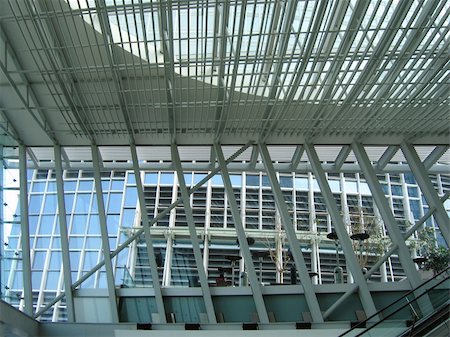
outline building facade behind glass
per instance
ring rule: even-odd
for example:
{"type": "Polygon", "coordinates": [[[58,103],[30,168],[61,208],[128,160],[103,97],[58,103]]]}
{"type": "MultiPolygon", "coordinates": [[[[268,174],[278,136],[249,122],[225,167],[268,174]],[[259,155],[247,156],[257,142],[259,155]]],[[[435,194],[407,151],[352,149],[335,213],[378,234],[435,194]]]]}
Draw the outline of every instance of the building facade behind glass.
{"type": "MultiPolygon", "coordinates": [[[[262,173],[245,172],[231,174],[234,194],[239,204],[242,219],[260,282],[266,284],[295,282],[295,270],[267,176],[262,173]]],[[[347,274],[344,255],[339,251],[339,261],[336,261],[335,241],[326,238],[334,227],[316,180],[311,173],[299,174],[279,174],[279,182],[314,284],[336,283],[334,271],[337,264],[343,267],[344,282],[352,282],[351,274],[347,274]]],[[[53,170],[29,170],[29,211],[33,300],[36,311],[64,291],[55,174],[53,170]]],[[[221,175],[217,175],[189,196],[204,262],[210,285],[247,285],[245,269],[242,260],[235,262],[229,260],[228,256],[240,254],[233,221],[221,175]]],[[[142,180],[144,185],[145,207],[139,206],[134,172],[129,171],[102,172],[102,187],[110,246],[113,251],[141,226],[141,212],[145,210],[151,220],[181,196],[175,172],[142,172],[142,180]]],[[[63,173],[72,280],[76,281],[102,260],[100,226],[93,174],[89,171],[67,170],[63,173]]],[[[161,286],[188,287],[199,286],[192,247],[187,228],[186,216],[182,203],[155,223],[151,230],[161,286]]],[[[381,222],[380,217],[367,184],[360,173],[328,173],[329,185],[351,235],[356,225],[381,222]]],[[[409,173],[377,175],[402,233],[427,212],[428,206],[413,176],[409,173]]],[[[143,235],[112,259],[116,287],[152,287],[152,279],[143,235]]],[[[23,306],[22,293],[23,286],[19,221],[14,221],[9,236],[4,238],[2,294],[7,301],[17,307],[23,306]]],[[[387,246],[384,226],[380,226],[367,243],[355,242],[354,247],[362,267],[369,267],[375,263],[379,252],[368,246],[387,246]]],[[[370,277],[370,282],[393,282],[402,280],[405,275],[395,255],[370,277]]],[[[64,298],[41,316],[41,320],[65,321],[66,317],[64,298]]],[[[107,288],[104,266],[81,284],[80,288],[107,288]]],[[[450,176],[438,174],[430,177],[437,192],[441,196],[450,190],[450,176]]],[[[193,186],[206,176],[206,172],[191,172],[184,175],[187,186],[193,186]]],[[[435,230],[437,242],[445,244],[433,219],[429,218],[425,225],[435,230]]],[[[448,200],[444,207],[450,211],[448,200]]]]}

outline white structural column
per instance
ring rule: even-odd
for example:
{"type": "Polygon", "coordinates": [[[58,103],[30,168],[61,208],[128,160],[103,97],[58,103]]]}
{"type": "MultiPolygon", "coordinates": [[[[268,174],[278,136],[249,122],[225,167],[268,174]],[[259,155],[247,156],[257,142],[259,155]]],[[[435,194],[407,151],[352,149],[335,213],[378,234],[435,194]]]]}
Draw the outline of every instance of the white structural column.
{"type": "MultiPolygon", "coordinates": [[[[392,254],[396,251],[398,247],[397,243],[393,242],[386,253],[378,259],[378,260],[368,271],[364,276],[368,279],[381,267],[392,254]]],[[[417,230],[419,229],[432,214],[436,210],[432,206],[425,215],[408,230],[403,237],[405,241],[417,230]]],[[[334,302],[332,306],[328,308],[324,315],[325,319],[327,317],[343,303],[356,289],[358,285],[354,285],[353,287],[346,291],[346,293],[340,297],[337,301],[334,302]]],[[[450,196],[450,192],[447,192],[440,200],[444,203],[450,196]]]]}
{"type": "Polygon", "coordinates": [[[191,241],[198,274],[202,291],[206,312],[208,317],[209,323],[217,323],[214,308],[210,291],[208,284],[208,281],[203,264],[202,256],[194,220],[192,209],[190,205],[190,196],[185,181],[183,170],[181,164],[180,158],[176,144],[172,143],[171,148],[172,156],[172,160],[175,165],[182,199],[189,231],[191,241]]]}
{"type": "Polygon", "coordinates": [[[91,148],[94,173],[95,187],[99,217],[100,226],[102,242],[102,248],[106,273],[108,291],[109,301],[110,301],[111,317],[113,324],[118,322],[117,302],[112,264],[110,250],[110,246],[108,236],[106,216],[101,182],[100,165],[98,149],[98,145],[92,145],[91,148]]]}
{"type": "Polygon", "coordinates": [[[32,285],[31,282],[31,269],[30,246],[29,219],[28,204],[27,169],[26,147],[22,143],[19,147],[19,157],[20,201],[21,223],[21,238],[22,258],[23,276],[24,298],[25,307],[24,311],[27,315],[32,316],[33,310],[32,285]]]}
{"type": "Polygon", "coordinates": [[[68,322],[75,322],[75,315],[73,298],[72,287],[72,282],[70,261],[69,252],[69,244],[67,226],[65,201],[64,197],[63,174],[61,158],[61,145],[54,145],[55,162],[56,180],[58,204],[58,214],[62,255],[63,271],[64,287],[66,291],[66,296],[67,316],[68,322]]]}
{"type": "Polygon", "coordinates": [[[450,245],[450,219],[442,203],[428,176],[424,165],[421,161],[416,152],[412,144],[402,143],[401,148],[412,172],[425,198],[430,206],[437,207],[433,215],[435,220],[438,225],[444,239],[449,247],[450,245]]]}
{"type": "Polygon", "coordinates": [[[130,147],[132,157],[134,173],[136,181],[137,190],[141,217],[144,234],[152,279],[156,305],[159,317],[159,322],[153,322],[156,323],[166,323],[166,317],[164,305],[159,278],[154,250],[153,247],[149,224],[149,220],[146,208],[143,188],[136,148],[135,144],[131,144],[130,147]]]}
{"type": "Polygon", "coordinates": [[[312,144],[305,144],[305,149],[307,153],[314,173],[325,201],[328,210],[335,227],[336,233],[338,236],[340,244],[345,256],[347,264],[353,276],[354,280],[357,284],[361,302],[367,316],[371,316],[376,313],[376,309],[361,268],[357,260],[353,249],[341,215],[336,203],[317,154],[312,144]]]}
{"type": "MultiPolygon", "coordinates": [[[[117,247],[115,251],[111,253],[111,258],[113,258],[126,248],[144,232],[143,227],[142,229],[137,230],[126,240],[117,247]]],[[[72,289],[74,289],[80,285],[104,265],[108,262],[102,259],[98,264],[94,266],[91,270],[86,273],[78,280],[73,283],[72,289]]],[[[160,220],[181,203],[181,199],[178,199],[149,221],[149,227],[160,220]]],[[[210,179],[222,169],[219,167],[211,168],[211,172],[208,174],[189,190],[189,194],[194,193],[210,179]]],[[[63,292],[48,303],[33,316],[37,318],[65,296],[65,293],[63,292]]],[[[225,163],[226,165],[234,160],[246,150],[251,144],[250,142],[243,146],[227,159],[225,163]]]]}
{"type": "Polygon", "coordinates": [[[298,269],[299,275],[304,291],[306,300],[314,322],[319,323],[323,322],[323,319],[320,308],[308,271],[305,260],[301,251],[299,242],[298,242],[293,224],[292,224],[290,216],[273,166],[271,158],[266,145],[264,144],[259,144],[260,153],[267,173],[275,200],[289,243],[290,248],[296,265],[298,269]]]}
{"type": "Polygon", "coordinates": [[[257,312],[261,323],[265,324],[269,323],[268,316],[263,297],[260,284],[255,270],[245,232],[236,199],[233,190],[226,162],[221,148],[219,144],[215,143],[214,146],[219,164],[222,174],[223,181],[229,204],[235,224],[235,227],[244,261],[247,267],[249,279],[257,312]]]}
{"type": "Polygon", "coordinates": [[[404,238],[397,225],[397,222],[393,214],[380,184],[379,183],[369,158],[362,144],[355,142],[353,142],[352,147],[370,189],[375,202],[392,241],[397,245],[399,258],[402,266],[412,287],[415,288],[420,285],[421,280],[413,262],[409,250],[406,245],[404,238]]]}

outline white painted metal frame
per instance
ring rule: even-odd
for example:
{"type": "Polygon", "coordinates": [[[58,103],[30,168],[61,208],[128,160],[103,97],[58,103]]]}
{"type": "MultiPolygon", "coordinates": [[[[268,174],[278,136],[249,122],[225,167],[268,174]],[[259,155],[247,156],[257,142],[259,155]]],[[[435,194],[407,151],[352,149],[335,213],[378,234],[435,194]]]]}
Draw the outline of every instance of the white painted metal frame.
{"type": "Polygon", "coordinates": [[[389,205],[373,168],[363,146],[359,143],[355,142],[352,145],[353,150],[358,160],[370,189],[375,202],[392,241],[397,244],[399,258],[410,283],[411,283],[412,288],[416,288],[421,282],[420,278],[411,258],[411,254],[408,249],[389,205]]]}
{"type": "Polygon", "coordinates": [[[30,244],[28,199],[27,166],[26,149],[25,145],[20,144],[19,147],[19,161],[20,169],[19,173],[20,185],[20,192],[21,236],[22,258],[23,277],[24,295],[24,311],[27,315],[32,316],[33,312],[32,281],[31,283],[31,267],[30,244]]]}
{"type": "Polygon", "coordinates": [[[250,285],[252,290],[254,300],[259,319],[261,323],[265,324],[269,323],[269,320],[260,284],[255,270],[246,235],[242,222],[240,213],[233,190],[226,162],[220,145],[216,143],[214,146],[215,147],[217,159],[222,173],[222,177],[229,204],[235,225],[236,232],[241,250],[244,260],[244,262],[247,267],[250,285]]]}
{"type": "Polygon", "coordinates": [[[199,242],[192,210],[190,203],[190,199],[188,189],[187,189],[183,170],[182,170],[180,158],[176,144],[172,144],[172,156],[176,169],[182,201],[186,217],[195,260],[197,270],[201,288],[207,316],[210,323],[217,323],[210,290],[208,285],[208,281],[203,263],[199,242]]]}
{"type": "Polygon", "coordinates": [[[307,268],[299,243],[297,239],[293,223],[292,223],[276,174],[273,167],[272,160],[265,144],[260,143],[259,146],[260,153],[266,168],[266,172],[269,179],[272,190],[281,218],[285,232],[289,241],[289,246],[299,273],[300,278],[304,291],[307,303],[311,313],[314,323],[320,323],[324,321],[321,313],[320,308],[307,268]]]}
{"type": "Polygon", "coordinates": [[[104,204],[102,187],[101,183],[100,164],[98,149],[96,145],[91,145],[92,153],[92,157],[94,170],[95,192],[97,200],[97,205],[98,209],[102,243],[102,252],[103,256],[107,282],[108,294],[112,318],[111,319],[113,323],[119,322],[116,294],[114,276],[112,265],[112,258],[110,250],[110,246],[108,236],[105,205],[104,204]]]}
{"type": "Polygon", "coordinates": [[[141,217],[147,251],[152,279],[156,305],[159,317],[159,322],[154,323],[166,323],[166,316],[162,293],[160,284],[155,255],[153,248],[152,239],[149,224],[149,220],[146,208],[142,181],[138,165],[138,159],[135,144],[131,144],[130,147],[133,164],[139,203],[141,217]]]}
{"type": "Polygon", "coordinates": [[[67,227],[66,212],[63,178],[63,174],[61,156],[61,148],[58,144],[54,146],[55,157],[57,197],[58,201],[58,213],[60,236],[61,246],[62,262],[64,285],[64,289],[66,289],[66,296],[67,316],[68,322],[74,322],[76,321],[73,297],[72,288],[72,281],[70,260],[69,253],[69,240],[67,227]]]}
{"type": "MultiPolygon", "coordinates": [[[[144,227],[138,230],[120,245],[115,251],[110,254],[110,260],[116,256],[138,238],[144,231],[144,227]]],[[[107,263],[106,258],[95,265],[91,270],[87,272],[78,280],[72,284],[72,290],[73,290],[80,285],[101,268],[107,263]]],[[[178,199],[163,210],[155,217],[148,222],[148,226],[151,226],[169,213],[181,203],[182,199],[178,199]]],[[[189,190],[189,194],[193,193],[206,183],[210,179],[219,172],[221,171],[221,166],[211,169],[210,173],[189,190]]],[[[48,302],[44,307],[37,311],[34,317],[37,318],[65,296],[65,292],[62,292],[60,295],[56,296],[53,300],[48,302]]],[[[248,143],[240,148],[224,162],[226,165],[234,160],[246,150],[252,143],[248,143]]]]}
{"type": "MultiPolygon", "coordinates": [[[[369,279],[372,274],[376,272],[377,269],[381,267],[382,264],[386,262],[389,257],[396,251],[398,247],[397,243],[393,242],[384,255],[380,257],[376,263],[369,269],[365,275],[364,275],[366,279],[369,279]]],[[[357,289],[358,285],[356,283],[352,288],[348,290],[334,303],[328,308],[324,314],[324,318],[327,318],[333,312],[357,289]]],[[[405,242],[416,230],[418,230],[433,213],[436,209],[433,205],[424,216],[411,227],[408,231],[403,237],[405,242]]],[[[450,192],[447,192],[440,200],[443,204],[450,196],[450,192]]]]}
{"type": "Polygon", "coordinates": [[[336,233],[337,234],[349,268],[355,281],[358,285],[358,289],[362,305],[367,316],[371,316],[376,313],[376,309],[361,268],[357,260],[351,244],[350,239],[346,230],[345,225],[338,209],[332,193],[316,152],[312,144],[306,143],[305,148],[312,166],[312,170],[316,178],[325,201],[327,208],[335,227],[336,233]]]}
{"type": "Polygon", "coordinates": [[[412,145],[405,142],[400,146],[403,152],[419,186],[423,194],[429,205],[436,207],[434,217],[441,231],[442,235],[448,246],[450,246],[450,220],[448,215],[439,199],[439,197],[428,176],[425,168],[412,145]]]}

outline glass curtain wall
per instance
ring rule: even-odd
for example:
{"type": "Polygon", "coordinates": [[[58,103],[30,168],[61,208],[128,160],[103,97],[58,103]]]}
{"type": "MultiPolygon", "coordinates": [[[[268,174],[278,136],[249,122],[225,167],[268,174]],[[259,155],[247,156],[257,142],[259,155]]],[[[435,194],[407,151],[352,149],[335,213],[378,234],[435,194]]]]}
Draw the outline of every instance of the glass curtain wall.
{"type": "MultiPolygon", "coordinates": [[[[259,281],[264,285],[296,283],[297,276],[288,244],[267,177],[264,173],[244,172],[231,174],[234,194],[240,208],[243,223],[259,281]]],[[[334,228],[318,185],[312,173],[298,174],[279,174],[279,182],[309,270],[314,284],[327,284],[336,282],[334,270],[337,265],[343,268],[343,282],[353,282],[347,271],[344,255],[327,236],[334,228]]],[[[189,204],[193,212],[194,222],[200,237],[200,247],[210,286],[247,286],[246,268],[242,258],[234,227],[234,222],[221,176],[217,175],[190,196],[189,204]]],[[[29,170],[29,212],[33,299],[36,312],[64,290],[55,172],[51,170],[29,170]]],[[[151,220],[180,197],[178,179],[173,172],[142,172],[145,205],[141,208],[138,201],[135,175],[128,171],[102,171],[102,185],[109,241],[112,252],[142,227],[141,212],[145,211],[151,220]]],[[[64,183],[72,282],[80,279],[102,260],[100,225],[93,173],[88,171],[65,170],[64,183]]],[[[362,268],[370,268],[378,259],[390,241],[384,238],[386,233],[367,184],[361,174],[328,174],[329,184],[350,235],[372,230],[369,242],[354,241],[354,249],[362,268]]],[[[199,282],[184,207],[180,204],[153,224],[151,230],[160,284],[167,287],[199,287],[199,282]]],[[[15,220],[21,209],[15,207],[13,215],[6,215],[12,206],[5,198],[8,189],[18,189],[17,179],[3,169],[3,200],[1,280],[2,298],[20,309],[23,305],[23,288],[19,221],[15,220]]],[[[427,212],[428,206],[411,174],[384,174],[378,178],[403,233],[427,212]]],[[[116,287],[151,287],[153,283],[144,236],[140,236],[112,259],[116,287]]],[[[389,282],[402,280],[405,275],[395,254],[370,278],[370,282],[389,282]]],[[[105,268],[101,267],[78,287],[91,289],[107,287],[105,268]]],[[[65,307],[64,298],[42,315],[41,320],[65,321],[65,307]]],[[[431,178],[440,196],[450,190],[450,176],[434,174],[431,178]]],[[[188,188],[205,178],[206,172],[186,172],[184,177],[188,188]]],[[[444,242],[431,217],[425,224],[434,230],[438,242],[444,242]]],[[[450,204],[445,202],[446,209],[450,210],[450,204]]]]}

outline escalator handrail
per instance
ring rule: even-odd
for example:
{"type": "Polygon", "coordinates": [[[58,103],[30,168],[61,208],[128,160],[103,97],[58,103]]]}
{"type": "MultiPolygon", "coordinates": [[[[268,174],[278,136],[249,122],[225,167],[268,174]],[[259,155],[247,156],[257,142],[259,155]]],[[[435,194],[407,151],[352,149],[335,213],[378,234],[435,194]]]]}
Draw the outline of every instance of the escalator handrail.
{"type": "Polygon", "coordinates": [[[413,300],[411,302],[407,302],[403,305],[393,312],[384,317],[383,319],[378,321],[365,330],[359,334],[354,337],[356,337],[360,336],[373,328],[386,320],[404,308],[415,302],[420,298],[425,295],[431,290],[432,290],[441,284],[449,279],[450,279],[450,276],[448,276],[442,280],[429,289],[418,296],[413,300]]]}
{"type": "MultiPolygon", "coordinates": [[[[364,320],[359,322],[353,326],[348,330],[339,336],[339,337],[343,336],[347,334],[351,331],[359,327],[364,327],[368,321],[375,317],[379,315],[384,311],[389,308],[393,305],[403,300],[407,296],[415,292],[421,288],[434,280],[439,276],[450,270],[450,265],[446,268],[428,280],[424,282],[415,288],[409,291],[404,295],[398,299],[386,306],[364,320]]],[[[438,285],[442,283],[450,277],[448,276],[444,280],[435,285],[428,290],[434,289],[438,285]]],[[[374,326],[385,320],[393,314],[391,314],[378,321],[374,326]]],[[[427,290],[414,299],[414,301],[422,296],[428,292],[427,290]]],[[[394,312],[395,314],[398,310],[394,312]]]]}

